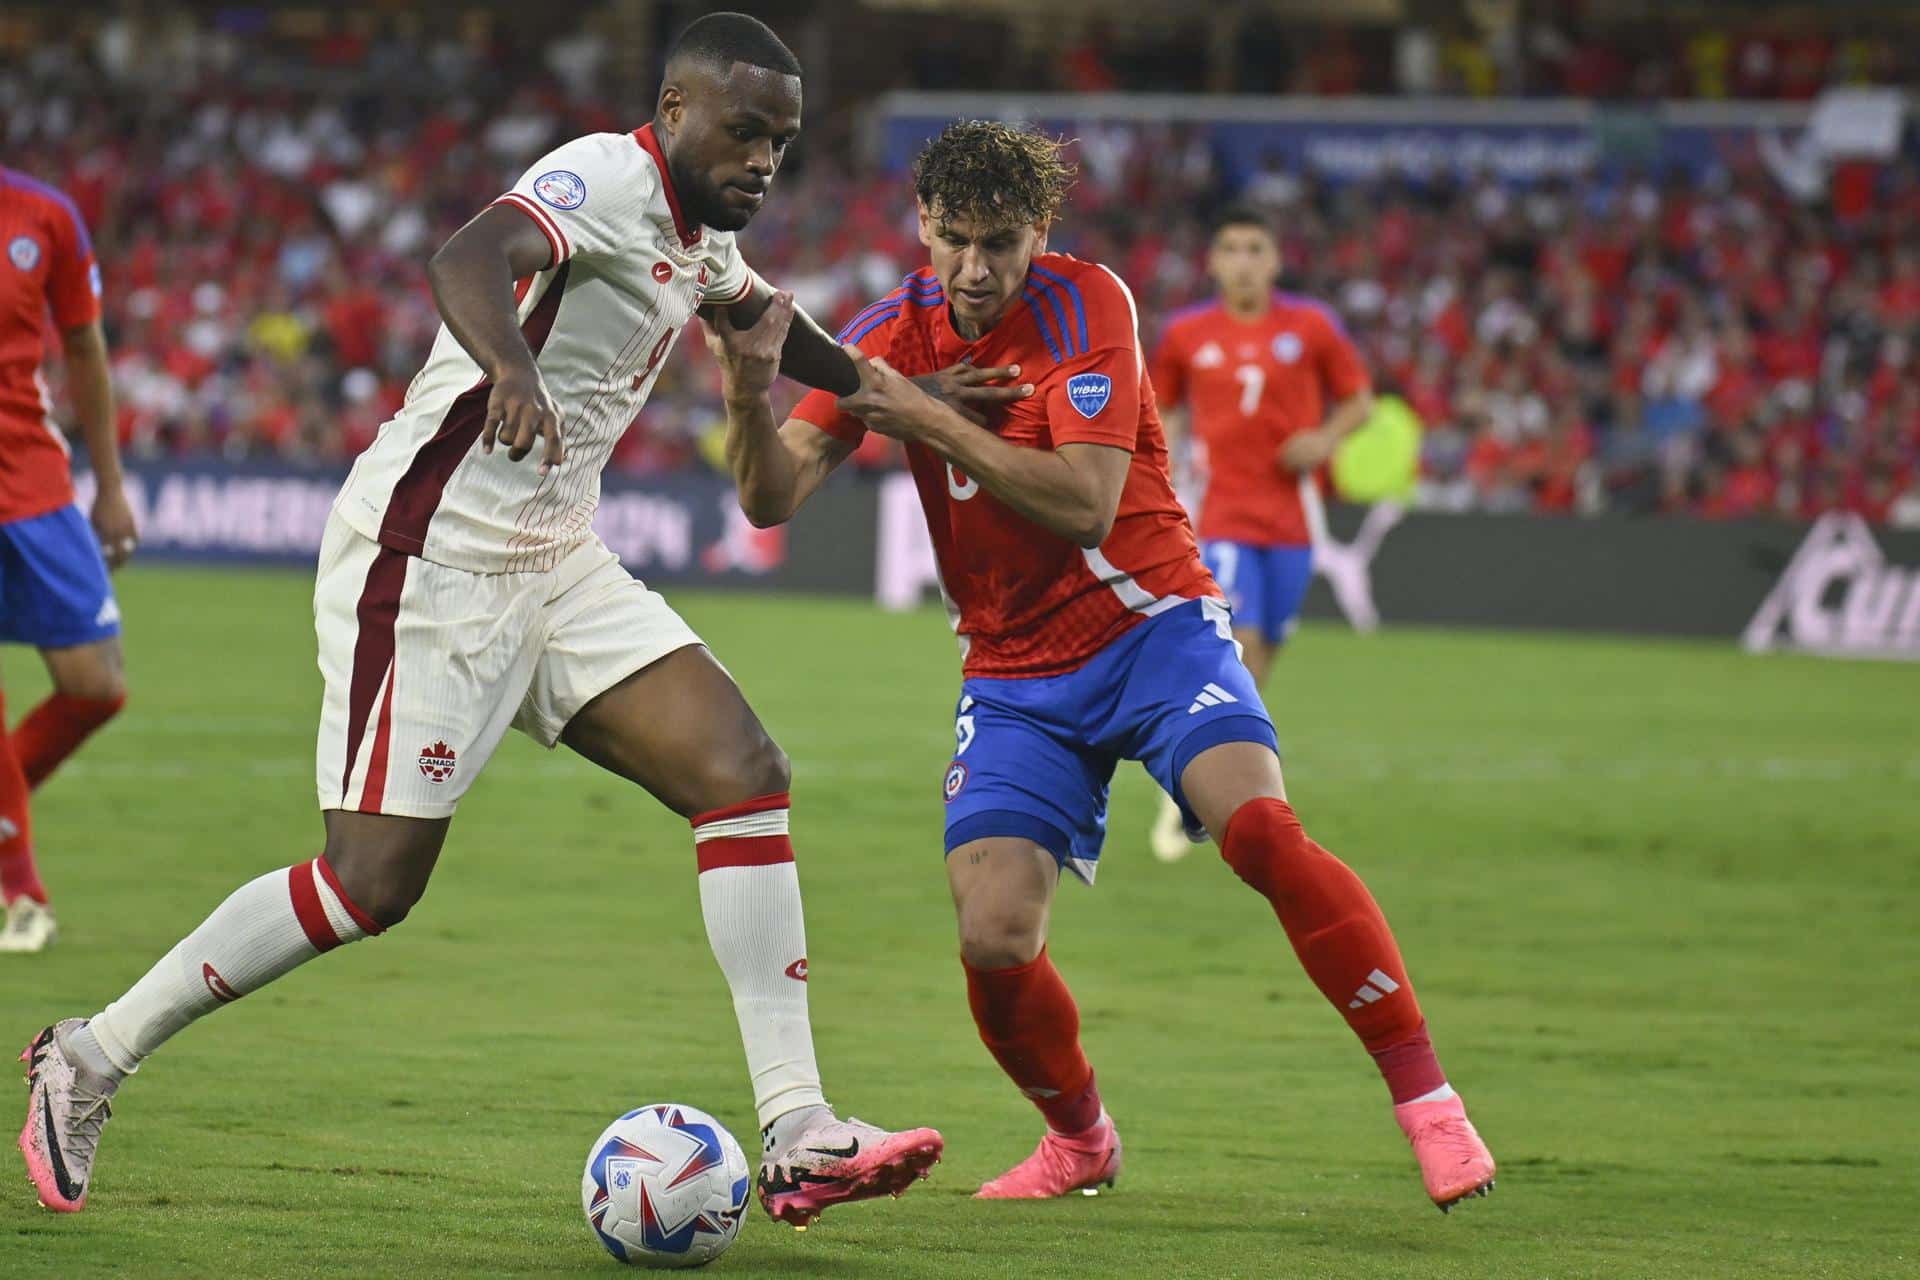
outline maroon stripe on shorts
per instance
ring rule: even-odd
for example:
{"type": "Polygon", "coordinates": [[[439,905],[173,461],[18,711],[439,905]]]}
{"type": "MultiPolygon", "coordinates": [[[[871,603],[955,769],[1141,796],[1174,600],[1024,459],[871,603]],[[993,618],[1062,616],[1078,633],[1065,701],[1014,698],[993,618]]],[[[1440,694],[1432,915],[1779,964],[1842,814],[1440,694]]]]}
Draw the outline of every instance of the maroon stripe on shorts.
{"type": "MultiPolygon", "coordinates": [[[[381,544],[413,555],[423,551],[428,526],[439,505],[446,485],[482,433],[493,383],[484,380],[454,399],[435,434],[417,450],[408,468],[391,492],[379,537],[381,544]]],[[[533,355],[538,356],[550,334],[559,308],[571,266],[570,262],[559,266],[541,299],[520,328],[533,355]]]]}
{"type": "Polygon", "coordinates": [[[347,795],[360,746],[378,694],[396,655],[395,626],[409,558],[399,551],[384,546],[377,549],[356,608],[357,631],[349,689],[349,718],[346,740],[346,758],[342,781],[341,808],[349,807],[347,795]]]}

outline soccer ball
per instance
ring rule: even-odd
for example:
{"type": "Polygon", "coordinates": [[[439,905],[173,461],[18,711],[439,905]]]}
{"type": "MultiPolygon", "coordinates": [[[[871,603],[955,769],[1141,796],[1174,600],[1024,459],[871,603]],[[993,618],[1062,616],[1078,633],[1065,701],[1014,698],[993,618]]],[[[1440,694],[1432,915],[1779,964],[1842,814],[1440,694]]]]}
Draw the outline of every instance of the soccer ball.
{"type": "Polygon", "coordinates": [[[582,1203],[588,1221],[600,1242],[619,1261],[643,1266],[672,1268],[698,1266],[716,1258],[732,1244],[741,1228],[749,1194],[750,1166],[737,1140],[717,1120],[696,1108],[675,1104],[655,1104],[629,1111],[610,1124],[591,1145],[582,1182],[582,1203]]]}

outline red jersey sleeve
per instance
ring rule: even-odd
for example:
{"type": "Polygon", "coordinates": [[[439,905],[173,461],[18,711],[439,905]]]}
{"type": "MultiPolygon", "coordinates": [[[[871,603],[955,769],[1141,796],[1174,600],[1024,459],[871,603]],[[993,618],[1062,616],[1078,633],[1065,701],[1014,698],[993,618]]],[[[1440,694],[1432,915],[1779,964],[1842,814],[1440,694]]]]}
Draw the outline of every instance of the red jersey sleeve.
{"type": "Polygon", "coordinates": [[[1357,349],[1337,320],[1323,313],[1316,328],[1315,356],[1316,366],[1329,397],[1334,400],[1343,400],[1371,388],[1370,375],[1357,349]]]}
{"type": "Polygon", "coordinates": [[[1187,362],[1189,358],[1183,325],[1176,324],[1167,330],[1154,353],[1150,367],[1150,376],[1157,403],[1164,408],[1177,406],[1186,400],[1187,362]]]}
{"type": "Polygon", "coordinates": [[[89,236],[77,212],[68,207],[51,210],[51,253],[46,285],[47,298],[56,326],[63,332],[89,325],[100,317],[100,279],[89,236]]]}
{"type": "Polygon", "coordinates": [[[1046,390],[1049,431],[1054,445],[1091,443],[1133,450],[1137,442],[1141,404],[1141,380],[1144,373],[1132,298],[1118,278],[1103,267],[1092,266],[1079,273],[1068,301],[1062,335],[1068,343],[1080,346],[1083,354],[1070,356],[1051,373],[1046,390]]]}
{"type": "MultiPolygon", "coordinates": [[[[897,301],[902,295],[900,290],[860,311],[837,336],[841,343],[850,342],[870,357],[889,355],[900,310],[897,301]]],[[[860,420],[840,410],[837,396],[828,391],[814,389],[809,391],[795,407],[790,416],[810,423],[826,433],[851,445],[858,445],[867,434],[867,429],[860,420]]]]}

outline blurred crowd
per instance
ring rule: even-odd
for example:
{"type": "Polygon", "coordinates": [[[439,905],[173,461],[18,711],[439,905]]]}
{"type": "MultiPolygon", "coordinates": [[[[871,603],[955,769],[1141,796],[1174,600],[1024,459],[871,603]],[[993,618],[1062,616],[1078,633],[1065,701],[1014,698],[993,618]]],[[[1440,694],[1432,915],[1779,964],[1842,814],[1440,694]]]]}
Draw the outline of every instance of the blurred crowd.
{"type": "MultiPolygon", "coordinates": [[[[1384,386],[1410,403],[1425,426],[1423,501],[1443,508],[1683,511],[1715,516],[1855,510],[1875,520],[1920,520],[1920,180],[1910,161],[1851,176],[1852,198],[1807,206],[1789,198],[1759,166],[1702,180],[1622,178],[1518,190],[1480,183],[1322,187],[1291,173],[1261,173],[1245,191],[1230,191],[1203,134],[1171,125],[1087,130],[1075,146],[1083,174],[1053,246],[1112,264],[1136,289],[1149,343],[1162,315],[1202,295],[1207,213],[1231,196],[1265,203],[1282,235],[1290,288],[1324,298],[1340,311],[1384,386]]],[[[337,462],[360,451],[398,404],[438,324],[422,269],[432,249],[552,144],[583,132],[639,124],[602,106],[590,47],[556,39],[511,76],[463,61],[460,47],[390,50],[387,75],[440,76],[448,90],[406,100],[299,85],[226,87],[218,76],[194,75],[167,89],[112,74],[111,51],[67,49],[0,70],[0,142],[6,162],[66,189],[91,226],[102,263],[123,441],[134,456],[197,453],[337,462]]],[[[741,243],[753,265],[826,323],[843,320],[923,261],[904,178],[860,169],[850,147],[806,147],[741,243]]],[[[712,463],[718,414],[716,373],[696,335],[688,336],[614,463],[638,471],[712,463]]],[[[860,462],[891,466],[887,442],[875,440],[860,462]]]]}

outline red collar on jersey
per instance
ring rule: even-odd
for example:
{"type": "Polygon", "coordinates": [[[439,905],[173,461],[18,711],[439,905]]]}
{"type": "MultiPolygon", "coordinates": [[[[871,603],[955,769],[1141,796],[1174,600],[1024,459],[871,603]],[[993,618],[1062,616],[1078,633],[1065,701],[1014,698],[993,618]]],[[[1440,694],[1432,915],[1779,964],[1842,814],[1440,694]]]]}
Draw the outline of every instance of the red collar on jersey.
{"type": "Polygon", "coordinates": [[[633,137],[652,159],[661,177],[662,188],[671,213],[675,228],[683,246],[690,248],[699,242],[703,228],[687,226],[673,182],[668,164],[651,123],[633,131],[633,137]]]}

